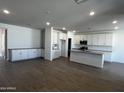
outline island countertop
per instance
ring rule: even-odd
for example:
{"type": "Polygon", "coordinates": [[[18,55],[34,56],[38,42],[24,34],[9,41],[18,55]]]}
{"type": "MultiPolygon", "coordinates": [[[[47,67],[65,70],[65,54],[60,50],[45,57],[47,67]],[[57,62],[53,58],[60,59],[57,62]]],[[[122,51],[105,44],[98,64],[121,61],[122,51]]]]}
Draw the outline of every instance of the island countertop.
{"type": "Polygon", "coordinates": [[[85,53],[92,54],[103,55],[104,53],[100,51],[93,51],[87,50],[85,51],[77,49],[72,49],[71,52],[76,52],[85,53]]]}

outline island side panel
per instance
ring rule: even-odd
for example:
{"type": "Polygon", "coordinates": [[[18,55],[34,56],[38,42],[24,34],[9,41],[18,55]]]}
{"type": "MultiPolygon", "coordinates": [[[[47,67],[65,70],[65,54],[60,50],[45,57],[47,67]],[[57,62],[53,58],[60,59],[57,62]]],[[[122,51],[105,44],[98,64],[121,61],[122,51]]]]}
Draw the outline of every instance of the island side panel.
{"type": "Polygon", "coordinates": [[[99,68],[103,68],[104,62],[104,54],[99,54],[93,53],[95,54],[91,53],[79,52],[73,52],[72,50],[70,60],[71,61],[84,64],[94,66],[99,68]]]}

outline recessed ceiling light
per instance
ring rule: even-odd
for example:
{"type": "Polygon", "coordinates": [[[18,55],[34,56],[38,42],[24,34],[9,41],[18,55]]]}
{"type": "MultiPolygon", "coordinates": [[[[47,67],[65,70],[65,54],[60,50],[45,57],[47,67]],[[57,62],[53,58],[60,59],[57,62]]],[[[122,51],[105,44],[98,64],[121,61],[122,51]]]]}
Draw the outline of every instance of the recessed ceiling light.
{"type": "Polygon", "coordinates": [[[8,14],[10,14],[10,11],[6,10],[3,10],[3,13],[8,14]]]}
{"type": "Polygon", "coordinates": [[[117,26],[113,28],[116,30],[120,28],[117,26]]]}
{"type": "Polygon", "coordinates": [[[92,11],[90,12],[90,16],[92,16],[96,14],[94,13],[96,12],[92,11]]]}
{"type": "Polygon", "coordinates": [[[111,23],[115,24],[119,21],[116,20],[111,23]]]}
{"type": "Polygon", "coordinates": [[[73,0],[78,4],[83,3],[87,1],[88,0],[73,0]]]}
{"type": "Polygon", "coordinates": [[[46,22],[46,25],[49,26],[50,24],[50,22],[46,22]]]}
{"type": "Polygon", "coordinates": [[[62,30],[66,30],[65,26],[64,28],[63,26],[62,30]]]}
{"type": "Polygon", "coordinates": [[[77,31],[73,30],[74,33],[77,31]]]}

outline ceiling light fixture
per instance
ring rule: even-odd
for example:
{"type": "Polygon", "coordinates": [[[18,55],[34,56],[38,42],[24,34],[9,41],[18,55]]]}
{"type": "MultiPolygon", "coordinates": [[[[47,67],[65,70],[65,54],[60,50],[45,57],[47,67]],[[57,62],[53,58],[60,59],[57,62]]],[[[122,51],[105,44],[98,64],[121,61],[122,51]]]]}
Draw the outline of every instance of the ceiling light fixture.
{"type": "Polygon", "coordinates": [[[50,24],[50,22],[46,22],[46,25],[49,26],[50,24]]]}
{"type": "Polygon", "coordinates": [[[8,14],[10,14],[10,11],[6,10],[3,10],[3,13],[8,14]]]}
{"type": "Polygon", "coordinates": [[[64,28],[63,26],[62,30],[66,30],[65,26],[64,28]]]}
{"type": "Polygon", "coordinates": [[[94,13],[96,12],[92,11],[90,12],[90,16],[92,16],[96,14],[94,13]]]}
{"type": "Polygon", "coordinates": [[[87,1],[88,0],[73,0],[78,4],[83,3],[87,1]]]}
{"type": "Polygon", "coordinates": [[[116,30],[120,28],[117,26],[113,28],[116,30]]]}
{"type": "Polygon", "coordinates": [[[119,21],[114,20],[116,21],[111,22],[114,24],[115,24],[119,21]]]}

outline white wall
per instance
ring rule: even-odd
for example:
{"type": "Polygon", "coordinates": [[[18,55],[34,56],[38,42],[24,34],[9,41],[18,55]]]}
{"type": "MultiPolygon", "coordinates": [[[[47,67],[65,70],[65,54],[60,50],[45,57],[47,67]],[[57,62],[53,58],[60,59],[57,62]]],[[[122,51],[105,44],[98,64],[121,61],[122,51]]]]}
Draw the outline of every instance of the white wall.
{"type": "Polygon", "coordinates": [[[122,30],[119,31],[118,29],[114,34],[114,37],[113,44],[114,42],[113,47],[112,60],[113,62],[117,62],[124,63],[124,31],[122,30]]]}
{"type": "Polygon", "coordinates": [[[39,30],[29,28],[23,27],[12,25],[0,23],[0,28],[6,28],[8,32],[7,35],[8,33],[7,37],[8,43],[7,41],[8,47],[8,49],[13,48],[35,48],[39,47],[37,48],[41,47],[41,31],[39,30]]]}

